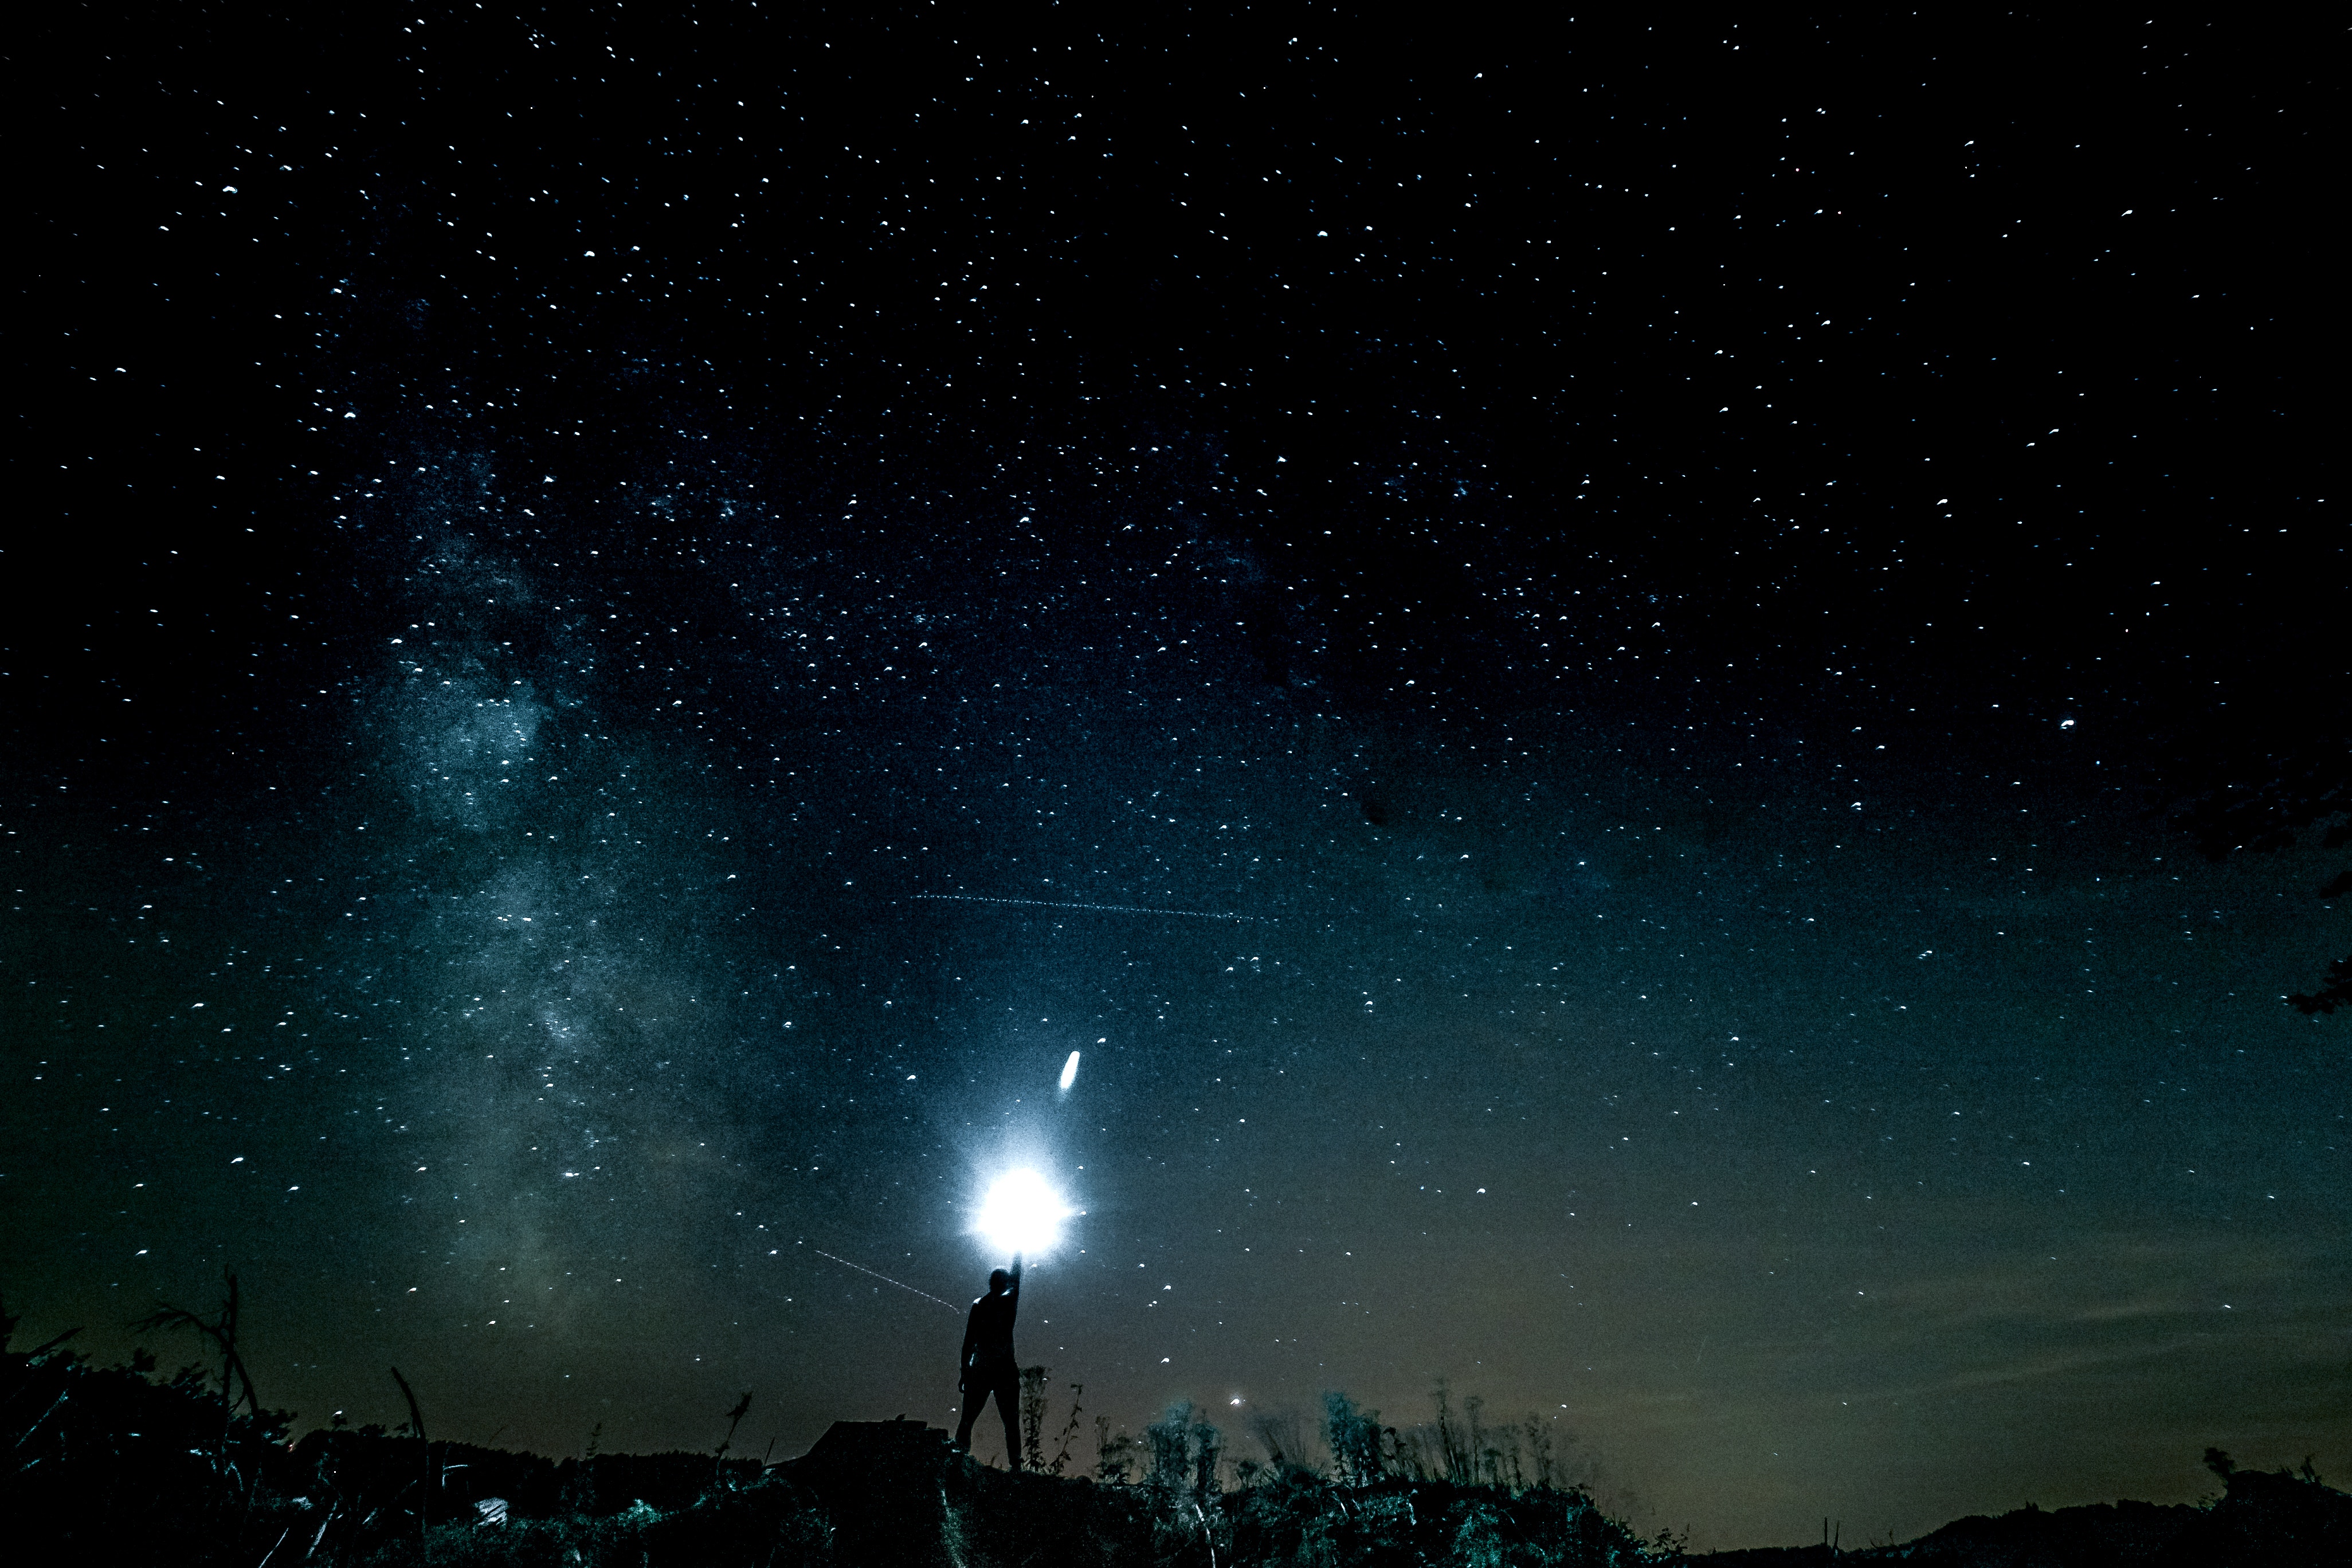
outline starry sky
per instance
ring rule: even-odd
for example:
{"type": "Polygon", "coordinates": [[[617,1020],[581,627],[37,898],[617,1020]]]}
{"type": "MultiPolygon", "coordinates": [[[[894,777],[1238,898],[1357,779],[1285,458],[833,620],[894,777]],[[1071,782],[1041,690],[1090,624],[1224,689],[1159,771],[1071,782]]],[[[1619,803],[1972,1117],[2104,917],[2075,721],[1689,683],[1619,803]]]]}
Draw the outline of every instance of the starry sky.
{"type": "Polygon", "coordinates": [[[797,1454],[835,1418],[951,1420],[960,1311],[997,1261],[968,1228],[991,1175],[1031,1163],[1086,1212],[1028,1275],[1019,1347],[1097,1412],[1131,1429],[1183,1398],[1245,1434],[1338,1388],[1410,1426],[1437,1383],[1549,1430],[1612,1505],[1712,1547],[1927,1529],[1965,1512],[2205,1491],[2200,1452],[2351,1468],[2344,1027],[2284,1005],[2351,944],[2318,847],[2207,860],[2166,811],[2225,758],[2252,768],[2342,700],[2344,549],[2306,380],[2323,290],[2315,42],[2233,21],[2000,18],[1388,25],[1323,6],[1107,13],[741,5],[176,10],[139,28],[59,12],[30,37],[6,585],[0,1287],[25,1329],[121,1356],[158,1300],[206,1308],[236,1269],[260,1395],[313,1423],[400,1420],[399,1365],[438,1435],[551,1452],[715,1447],[735,1397],[756,1394],[738,1447],[797,1454]]]}

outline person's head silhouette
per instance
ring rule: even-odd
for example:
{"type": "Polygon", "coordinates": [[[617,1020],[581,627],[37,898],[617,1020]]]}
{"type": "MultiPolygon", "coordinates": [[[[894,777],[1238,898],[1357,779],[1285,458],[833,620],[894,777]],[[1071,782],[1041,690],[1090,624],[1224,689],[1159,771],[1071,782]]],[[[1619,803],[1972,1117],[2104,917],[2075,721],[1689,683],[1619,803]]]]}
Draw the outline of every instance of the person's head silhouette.
{"type": "Polygon", "coordinates": [[[992,1294],[1003,1294],[1011,1283],[1011,1275],[1002,1268],[992,1270],[989,1278],[989,1289],[992,1294]]]}

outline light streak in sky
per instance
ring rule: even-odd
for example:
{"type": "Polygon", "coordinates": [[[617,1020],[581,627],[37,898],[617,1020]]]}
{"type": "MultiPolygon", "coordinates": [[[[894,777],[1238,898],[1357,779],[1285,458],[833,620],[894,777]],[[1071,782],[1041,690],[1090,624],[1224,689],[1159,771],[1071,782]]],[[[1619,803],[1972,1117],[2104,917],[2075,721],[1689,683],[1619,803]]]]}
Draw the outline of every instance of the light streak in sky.
{"type": "Polygon", "coordinates": [[[1059,1089],[1066,1094],[1073,1086],[1078,1070],[1081,1055],[1079,1051],[1072,1050],[1059,1078],[1059,1089]]]}
{"type": "Polygon", "coordinates": [[[958,1305],[915,1288],[821,1249],[810,1248],[816,1254],[901,1289],[948,1307],[952,1310],[962,1310],[958,1305]]]}
{"type": "Polygon", "coordinates": [[[978,902],[994,904],[1082,910],[1177,916],[1255,923],[1276,923],[1270,919],[1244,914],[1104,904],[1059,902],[1022,899],[952,894],[919,894],[910,896],[919,900],[978,902]]]}

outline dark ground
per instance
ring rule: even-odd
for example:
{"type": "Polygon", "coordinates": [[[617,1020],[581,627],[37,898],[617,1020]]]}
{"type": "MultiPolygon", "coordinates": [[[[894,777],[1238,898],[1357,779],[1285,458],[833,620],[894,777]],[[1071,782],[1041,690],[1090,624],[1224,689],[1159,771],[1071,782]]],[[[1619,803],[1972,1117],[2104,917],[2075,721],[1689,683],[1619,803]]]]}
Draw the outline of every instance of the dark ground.
{"type": "MultiPolygon", "coordinates": [[[[45,1561],[172,1563],[498,1564],[782,1565],[1265,1564],[1596,1565],[1687,1562],[1671,1535],[1643,1542],[1576,1488],[1458,1484],[1440,1479],[1360,1471],[1334,1479],[1305,1466],[1252,1467],[1248,1484],[1226,1489],[1213,1427],[1154,1427],[1147,1468],[1135,1485],[993,1470],[950,1453],[944,1433],[917,1422],[836,1423],[807,1455],[778,1465],[686,1453],[551,1459],[374,1430],[318,1430],[289,1442],[289,1416],[232,1407],[194,1368],[159,1382],[147,1364],[101,1369],[62,1349],[46,1346],[0,1361],[0,1430],[11,1455],[0,1508],[13,1545],[45,1561]]],[[[2224,1495],[2204,1506],[2128,1503],[1966,1518],[1912,1542],[1840,1551],[1830,1545],[1717,1552],[1700,1560],[1734,1568],[1777,1568],[1847,1560],[2014,1568],[2319,1564],[2343,1562],[2352,1542],[2352,1499],[2309,1475],[2241,1470],[2209,1452],[2224,1495]]]]}

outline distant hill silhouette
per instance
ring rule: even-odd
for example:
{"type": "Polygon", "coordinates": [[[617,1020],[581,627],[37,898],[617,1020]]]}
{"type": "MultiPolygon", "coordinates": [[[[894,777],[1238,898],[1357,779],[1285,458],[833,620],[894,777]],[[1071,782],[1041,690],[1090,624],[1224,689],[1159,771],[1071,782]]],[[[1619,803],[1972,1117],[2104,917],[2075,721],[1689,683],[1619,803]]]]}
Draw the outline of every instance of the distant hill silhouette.
{"type": "Polygon", "coordinates": [[[1838,1551],[1821,1545],[1716,1552],[1692,1560],[1709,1568],[1808,1568],[1814,1564],[1903,1563],[1930,1568],[2333,1568],[2352,1562],[2352,1497],[2326,1486],[2316,1475],[2239,1469],[2219,1450],[2208,1450],[2207,1462],[2226,1482],[2225,1495],[2210,1507],[2122,1502],[2044,1510],[2031,1506],[1995,1517],[1969,1516],[1905,1544],[1838,1551]]]}

